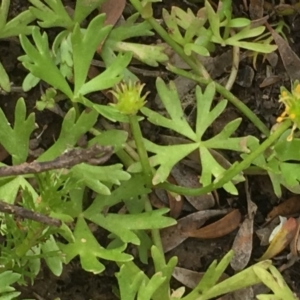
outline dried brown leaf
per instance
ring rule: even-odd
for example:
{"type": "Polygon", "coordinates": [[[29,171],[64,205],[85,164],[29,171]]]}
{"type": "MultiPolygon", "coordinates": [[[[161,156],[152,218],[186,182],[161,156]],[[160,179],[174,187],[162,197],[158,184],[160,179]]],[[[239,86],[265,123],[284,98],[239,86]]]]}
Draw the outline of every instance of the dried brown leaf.
{"type": "Polygon", "coordinates": [[[230,263],[232,268],[236,271],[242,270],[246,267],[249,262],[251,256],[253,244],[253,221],[257,210],[257,206],[251,199],[250,193],[249,191],[248,180],[246,180],[245,185],[245,189],[247,201],[247,209],[248,215],[242,224],[235,238],[232,248],[234,251],[234,256],[230,263]]]}
{"type": "Polygon", "coordinates": [[[271,27],[267,22],[266,25],[270,31],[277,46],[285,69],[289,76],[292,80],[296,80],[300,78],[300,60],[296,53],[292,50],[287,41],[285,40],[273,29],[271,27]]]}
{"type": "MultiPolygon", "coordinates": [[[[182,164],[175,165],[171,172],[172,175],[175,179],[177,183],[181,186],[193,188],[198,188],[202,186],[199,182],[199,174],[198,174],[193,170],[192,169],[187,167],[182,164]]],[[[215,204],[215,200],[212,194],[204,194],[206,195],[194,196],[185,196],[185,197],[189,203],[199,211],[208,209],[214,206],[215,204]]]]}
{"type": "Polygon", "coordinates": [[[189,215],[185,217],[178,220],[176,225],[166,228],[161,230],[161,237],[163,246],[165,253],[173,249],[183,242],[183,241],[187,239],[188,237],[186,233],[200,227],[211,218],[228,213],[228,209],[222,209],[220,210],[214,210],[200,211],[189,215]]]}
{"type": "Polygon", "coordinates": [[[234,255],[233,258],[230,263],[232,268],[236,271],[239,271],[244,269],[247,265],[250,259],[252,251],[253,229],[253,219],[246,218],[242,224],[236,236],[233,244],[232,249],[234,251],[234,255]]]}
{"type": "Polygon", "coordinates": [[[271,220],[275,218],[277,216],[288,216],[300,212],[300,196],[298,195],[296,195],[279,204],[279,205],[274,207],[271,212],[267,215],[267,220],[271,220]]]}
{"type": "MultiPolygon", "coordinates": [[[[126,4],[126,0],[108,0],[102,4],[99,13],[104,13],[106,14],[106,18],[104,24],[105,25],[112,25],[114,26],[121,16],[126,4]]],[[[106,37],[100,44],[97,49],[97,53],[101,53],[103,42],[104,44],[106,37]]]]}
{"type": "Polygon", "coordinates": [[[250,18],[253,20],[262,18],[263,16],[264,10],[263,6],[264,4],[264,0],[250,0],[249,9],[250,18]]]}
{"type": "Polygon", "coordinates": [[[149,197],[149,199],[151,203],[152,206],[156,208],[160,208],[167,207],[167,205],[162,201],[161,200],[156,194],[155,192],[152,192],[149,197]]]}
{"type": "Polygon", "coordinates": [[[240,211],[236,209],[226,215],[226,216],[219,220],[211,224],[197,230],[193,230],[186,233],[187,237],[192,237],[205,239],[209,239],[218,238],[224,236],[228,234],[234,230],[239,226],[242,217],[240,211]]]}
{"type": "Polygon", "coordinates": [[[106,15],[105,25],[115,25],[118,20],[122,14],[126,4],[126,0],[107,0],[102,4],[100,9],[100,13],[105,13],[106,15]]]}

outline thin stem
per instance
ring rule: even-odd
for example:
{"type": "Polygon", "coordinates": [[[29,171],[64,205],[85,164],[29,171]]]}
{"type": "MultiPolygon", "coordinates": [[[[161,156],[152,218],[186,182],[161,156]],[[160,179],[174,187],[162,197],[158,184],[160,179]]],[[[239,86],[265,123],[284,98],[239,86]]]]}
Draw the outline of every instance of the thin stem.
{"type": "MultiPolygon", "coordinates": [[[[230,75],[226,84],[225,87],[229,92],[235,82],[237,75],[239,67],[240,57],[240,48],[237,46],[233,46],[232,55],[232,66],[230,75]]],[[[231,35],[234,35],[235,33],[232,29],[231,31],[231,35]]]]}
{"type": "Polygon", "coordinates": [[[237,164],[232,166],[231,168],[224,172],[223,176],[219,180],[204,187],[196,189],[192,189],[179,186],[173,185],[169,183],[163,183],[156,186],[155,188],[161,189],[165,189],[182,195],[194,196],[199,195],[206,194],[221,187],[241,172],[249,167],[254,160],[255,159],[275,142],[291,125],[291,120],[286,120],[280,125],[274,133],[250,154],[246,158],[246,159],[237,164]]]}
{"type": "MultiPolygon", "coordinates": [[[[147,184],[148,184],[150,188],[152,184],[152,179],[153,173],[150,164],[148,156],[143,140],[143,138],[138,119],[136,115],[133,115],[129,116],[129,122],[134,140],[135,140],[136,145],[140,160],[142,166],[143,172],[147,179],[147,184]]],[[[161,240],[159,230],[157,229],[153,229],[151,230],[152,238],[153,242],[162,254],[164,254],[161,240]]],[[[152,211],[152,206],[148,197],[149,196],[145,194],[141,196],[143,197],[142,198],[145,202],[145,210],[149,212],[150,211],[152,211]]]]}
{"type": "MultiPolygon", "coordinates": [[[[192,59],[184,53],[182,46],[178,45],[169,35],[167,31],[157,22],[155,18],[151,17],[146,19],[151,25],[152,27],[169,46],[188,64],[195,73],[207,79],[211,78],[209,74],[203,65],[202,65],[198,60],[196,64],[193,59],[192,59]]],[[[142,7],[139,0],[130,0],[131,3],[140,14],[142,10],[142,7]]]]}
{"type": "Polygon", "coordinates": [[[129,116],[129,122],[134,140],[136,145],[137,151],[139,155],[140,162],[143,170],[143,172],[147,179],[147,184],[148,184],[150,188],[152,184],[152,179],[153,173],[150,164],[148,156],[144,143],[143,138],[138,119],[136,115],[133,115],[129,116]]]}
{"type": "MultiPolygon", "coordinates": [[[[269,136],[270,134],[269,129],[265,125],[248,107],[229,91],[224,87],[216,82],[215,81],[216,89],[217,91],[236,107],[259,129],[265,136],[269,136]]],[[[169,64],[168,69],[172,72],[176,74],[190,79],[200,83],[201,84],[209,85],[208,84],[213,80],[209,80],[193,74],[173,66],[169,64]]]]}
{"type": "MultiPolygon", "coordinates": [[[[151,232],[153,244],[155,245],[162,254],[164,254],[163,246],[162,243],[159,230],[157,229],[152,229],[151,232]]],[[[145,203],[145,211],[149,212],[152,211],[152,206],[148,197],[148,195],[144,194],[143,196],[142,194],[142,199],[144,199],[145,203]]],[[[164,257],[164,255],[161,256],[164,257]]]]}

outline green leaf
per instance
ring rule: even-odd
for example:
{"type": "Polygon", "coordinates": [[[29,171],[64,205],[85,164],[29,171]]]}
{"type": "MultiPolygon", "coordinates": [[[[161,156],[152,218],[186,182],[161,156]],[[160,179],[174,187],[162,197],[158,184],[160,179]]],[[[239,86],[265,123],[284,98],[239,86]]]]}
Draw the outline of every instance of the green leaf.
{"type": "MultiPolygon", "coordinates": [[[[207,31],[203,26],[205,22],[205,18],[201,18],[196,17],[198,18],[194,18],[187,28],[184,37],[184,44],[188,43],[193,41],[195,36],[200,36],[203,34],[199,34],[199,31],[203,32],[207,32],[207,31]]],[[[196,42],[195,40],[195,44],[197,44],[196,42]]]]}
{"type": "Polygon", "coordinates": [[[163,9],[162,14],[163,19],[165,23],[168,28],[168,32],[170,37],[176,42],[181,45],[184,45],[185,40],[181,34],[176,21],[176,15],[175,15],[172,10],[172,14],[168,14],[170,13],[165,9],[163,9]]]}
{"type": "MultiPolygon", "coordinates": [[[[74,86],[75,84],[74,94],[77,95],[85,83],[90,65],[91,62],[96,50],[99,45],[105,38],[111,30],[112,26],[104,26],[105,17],[104,13],[96,17],[91,21],[86,29],[82,30],[77,22],[71,37],[73,49],[74,73],[74,86]]],[[[101,90],[101,87],[97,90],[101,90]]],[[[83,95],[86,93],[82,93],[83,95]]]]}
{"type": "Polygon", "coordinates": [[[15,115],[14,128],[12,128],[3,111],[0,109],[0,125],[1,129],[0,134],[1,143],[6,150],[12,155],[13,164],[19,164],[25,162],[27,158],[28,154],[29,145],[29,141],[31,133],[35,130],[35,117],[33,113],[30,114],[26,120],[26,108],[24,99],[20,98],[16,105],[15,111],[15,115]]]}
{"type": "Polygon", "coordinates": [[[116,152],[122,149],[127,140],[128,136],[128,132],[127,131],[112,129],[113,130],[108,130],[95,137],[88,142],[88,147],[95,144],[106,146],[111,146],[114,148],[114,152],[116,152]]]}
{"type": "MultiPolygon", "coordinates": [[[[146,148],[149,152],[155,153],[157,154],[149,158],[152,167],[160,165],[160,166],[156,171],[152,180],[152,183],[155,185],[165,181],[170,173],[174,165],[193,151],[199,147],[199,143],[193,143],[181,145],[176,145],[160,146],[153,143],[149,141],[144,139],[144,143],[146,148]]],[[[129,172],[141,172],[141,166],[140,161],[131,165],[128,169],[129,172]]]]}
{"type": "Polygon", "coordinates": [[[115,121],[127,123],[129,122],[128,116],[124,114],[123,114],[115,107],[108,105],[104,105],[96,104],[91,101],[85,97],[81,96],[77,97],[79,98],[74,99],[74,101],[78,102],[89,108],[90,108],[98,113],[107,119],[113,122],[117,122],[115,121]]]}
{"type": "Polygon", "coordinates": [[[173,8],[172,6],[172,14],[174,14],[177,18],[176,22],[177,22],[178,25],[187,31],[188,31],[191,24],[196,24],[193,22],[197,19],[201,22],[199,23],[198,24],[198,29],[204,25],[206,21],[206,14],[202,14],[204,15],[200,17],[199,18],[195,16],[191,9],[188,8],[186,11],[182,9],[179,7],[174,6],[173,8]]]}
{"type": "Polygon", "coordinates": [[[71,99],[73,98],[73,93],[69,85],[60,71],[52,58],[51,53],[48,46],[48,40],[46,32],[41,35],[38,27],[34,27],[32,31],[32,36],[36,47],[32,45],[28,38],[24,35],[20,35],[20,40],[22,47],[26,54],[27,55],[17,58],[22,62],[23,66],[31,72],[34,76],[39,78],[43,80],[53,87],[53,88],[58,89],[71,99]]]}
{"type": "Polygon", "coordinates": [[[128,18],[126,21],[117,27],[114,27],[107,37],[105,44],[112,48],[114,48],[116,43],[131,38],[142,36],[153,36],[154,34],[155,33],[151,32],[152,27],[149,22],[145,21],[135,24],[136,18],[137,18],[139,14],[137,13],[128,18]]]}
{"type": "Polygon", "coordinates": [[[250,42],[237,41],[235,42],[227,42],[226,41],[227,45],[237,46],[241,48],[257,52],[262,53],[271,53],[277,50],[277,45],[271,45],[267,44],[250,42]]]}
{"type": "Polygon", "coordinates": [[[21,278],[21,274],[15,273],[12,271],[4,271],[4,272],[0,274],[0,293],[9,292],[9,291],[13,291],[16,289],[14,288],[9,286],[15,283],[21,278]]]}
{"type": "Polygon", "coordinates": [[[11,89],[11,86],[9,77],[1,62],[0,63],[0,88],[6,92],[9,93],[11,89]]]}
{"type": "Polygon", "coordinates": [[[75,242],[67,244],[59,244],[59,246],[62,251],[66,256],[66,262],[68,263],[74,258],[79,255],[82,268],[87,271],[92,273],[97,274],[101,273],[105,268],[103,264],[97,258],[119,262],[124,262],[132,260],[132,256],[122,252],[126,249],[126,244],[118,248],[114,249],[106,249],[102,247],[92,233],[90,229],[82,216],[79,216],[76,224],[74,232],[75,242]]]}
{"type": "Polygon", "coordinates": [[[7,18],[9,10],[10,5],[10,1],[3,1],[1,2],[0,13],[0,32],[2,31],[7,21],[7,18]]]}
{"type": "Polygon", "coordinates": [[[161,100],[169,115],[170,119],[162,116],[162,115],[151,110],[145,107],[141,109],[142,113],[147,116],[149,121],[154,124],[160,126],[171,129],[187,137],[192,140],[197,140],[196,134],[192,129],[185,118],[184,113],[182,109],[180,100],[178,96],[177,90],[174,82],[170,82],[169,89],[162,79],[158,78],[156,82],[156,87],[161,100]]]}
{"type": "Polygon", "coordinates": [[[47,241],[41,244],[41,249],[45,260],[47,265],[52,272],[55,276],[60,276],[63,270],[62,260],[63,260],[57,244],[53,236],[51,235],[47,241]]]}
{"type": "Polygon", "coordinates": [[[115,45],[114,50],[120,52],[128,52],[132,53],[133,57],[138,60],[150,66],[155,67],[159,65],[159,63],[166,63],[169,59],[167,55],[165,53],[166,49],[166,45],[147,45],[134,43],[124,42],[117,42],[115,45]]]}
{"type": "Polygon", "coordinates": [[[146,277],[148,281],[149,280],[145,274],[134,265],[135,264],[131,262],[123,264],[120,268],[120,272],[116,273],[116,278],[117,278],[120,291],[120,299],[125,300],[135,300],[137,292],[142,282],[146,280],[146,277]]]}
{"type": "Polygon", "coordinates": [[[85,191],[85,186],[78,186],[76,189],[72,190],[71,189],[69,193],[70,197],[70,201],[62,203],[62,210],[64,213],[68,213],[70,217],[76,218],[82,213],[83,209],[83,199],[85,191]]]}
{"type": "Polygon", "coordinates": [[[259,36],[260,35],[264,32],[265,28],[264,26],[259,26],[254,28],[250,28],[250,26],[243,28],[242,30],[236,33],[227,39],[226,38],[226,43],[230,43],[238,41],[242,39],[245,39],[259,36]]]}
{"type": "Polygon", "coordinates": [[[73,50],[71,40],[71,36],[68,32],[64,31],[63,31],[59,37],[61,38],[56,39],[54,43],[53,43],[52,49],[55,49],[56,45],[59,48],[53,51],[57,61],[59,62],[61,74],[70,81],[72,81],[74,76],[73,71],[74,62],[73,61],[73,50]],[[53,44],[55,43],[55,42],[60,43],[57,45],[53,44]],[[67,33],[68,34],[66,36],[65,33],[67,33]]]}
{"type": "Polygon", "coordinates": [[[41,269],[41,260],[39,256],[40,256],[40,244],[33,247],[26,253],[26,257],[28,257],[28,263],[27,261],[28,266],[28,270],[29,269],[32,276],[35,277],[37,276],[41,269]]]}
{"type": "Polygon", "coordinates": [[[209,56],[210,54],[208,50],[204,47],[203,46],[190,43],[186,43],[184,46],[184,51],[186,55],[190,56],[192,53],[193,52],[202,56],[209,56]]]}
{"type": "MultiPolygon", "coordinates": [[[[5,38],[9,37],[18,36],[19,34],[23,34],[27,35],[31,33],[33,26],[28,26],[28,24],[35,20],[35,18],[31,12],[27,10],[27,11],[22,12],[19,14],[14,18],[4,25],[6,26],[0,30],[0,38],[5,38]]],[[[8,1],[4,1],[2,2],[6,2],[8,1]]]]}
{"type": "Polygon", "coordinates": [[[292,141],[287,141],[287,137],[290,133],[290,129],[284,133],[276,143],[274,146],[274,149],[276,154],[276,158],[280,160],[280,161],[295,160],[297,161],[300,160],[299,154],[300,144],[300,139],[294,137],[292,141]]]}
{"type": "Polygon", "coordinates": [[[242,152],[249,153],[252,151],[250,150],[252,145],[257,145],[257,140],[256,138],[252,136],[236,138],[230,138],[230,137],[236,130],[240,124],[242,120],[242,119],[239,118],[232,121],[226,124],[220,133],[216,135],[212,138],[202,143],[202,145],[208,148],[219,149],[225,149],[242,152]]]}
{"type": "Polygon", "coordinates": [[[282,184],[288,188],[288,189],[293,190],[294,186],[298,191],[299,189],[300,175],[299,170],[300,172],[300,166],[299,164],[287,163],[282,163],[281,162],[280,167],[282,178],[282,184]]]}
{"type": "Polygon", "coordinates": [[[22,90],[23,88],[24,92],[26,92],[30,90],[34,87],[40,82],[40,78],[34,76],[33,74],[29,73],[28,73],[25,78],[22,84],[22,90]]]}
{"type": "Polygon", "coordinates": [[[51,160],[56,158],[60,155],[66,150],[74,146],[77,142],[81,136],[91,129],[96,122],[97,121],[98,113],[94,111],[83,111],[76,121],[76,113],[74,107],[68,111],[63,121],[62,126],[59,137],[55,143],[36,160],[40,161],[44,161],[51,160]],[[72,132],[72,134],[69,133],[72,132]]]}
{"type": "MultiPolygon", "coordinates": [[[[116,55],[114,52],[115,51],[111,48],[106,40],[102,48],[101,55],[102,59],[105,64],[105,66],[108,66],[112,64],[115,60],[117,56],[116,55]]],[[[125,68],[122,73],[123,79],[124,82],[128,82],[130,81],[135,82],[139,80],[139,79],[136,75],[126,68],[125,68]]]]}
{"type": "Polygon", "coordinates": [[[94,166],[86,164],[80,164],[75,166],[71,170],[72,176],[77,179],[82,183],[83,183],[96,192],[100,194],[106,195],[110,195],[110,190],[103,182],[108,183],[112,183],[118,185],[122,184],[120,181],[128,180],[130,178],[130,174],[122,170],[123,165],[119,164],[108,166],[94,166]]]}
{"type": "Polygon", "coordinates": [[[132,243],[136,245],[140,245],[140,241],[138,237],[134,232],[136,230],[159,229],[171,226],[177,223],[175,220],[171,218],[163,216],[162,215],[167,213],[169,209],[160,209],[150,212],[146,212],[138,214],[131,215],[127,215],[115,214],[109,213],[104,215],[103,213],[88,208],[83,214],[85,218],[89,220],[111,232],[118,236],[124,243],[132,243]]]}
{"type": "Polygon", "coordinates": [[[74,243],[75,242],[75,238],[70,228],[69,228],[64,222],[58,230],[58,233],[67,241],[70,243],[74,243]]]}
{"type": "Polygon", "coordinates": [[[215,12],[209,1],[205,1],[205,6],[207,14],[207,16],[210,26],[210,28],[217,43],[223,44],[224,42],[220,34],[220,24],[219,15],[216,13],[215,12]]]}
{"type": "Polygon", "coordinates": [[[155,268],[155,270],[156,274],[161,273],[163,279],[164,278],[166,279],[163,281],[155,292],[153,296],[153,300],[167,299],[169,297],[170,289],[170,280],[171,280],[174,269],[177,264],[178,260],[178,258],[174,256],[166,264],[164,254],[160,252],[158,248],[156,246],[152,246],[151,251],[152,256],[155,268]]]}
{"type": "Polygon", "coordinates": [[[47,6],[42,2],[38,0],[29,0],[35,7],[30,6],[29,9],[32,14],[38,19],[42,21],[38,22],[39,26],[44,28],[59,27],[69,28],[69,29],[73,27],[74,23],[73,21],[64,7],[64,5],[61,0],[45,0],[47,6]]]}
{"type": "Polygon", "coordinates": [[[231,28],[239,28],[247,26],[249,26],[251,22],[249,19],[245,18],[234,18],[236,19],[231,19],[229,23],[226,25],[229,26],[231,28]]]}
{"type": "Polygon", "coordinates": [[[24,190],[28,190],[32,196],[33,199],[37,199],[38,195],[34,189],[26,179],[22,176],[17,176],[12,179],[7,181],[6,179],[4,182],[0,182],[0,199],[11,204],[12,204],[16,201],[15,200],[20,188],[24,190]]]}
{"type": "MultiPolygon", "coordinates": [[[[163,276],[161,272],[157,273],[156,272],[146,284],[144,280],[141,284],[140,284],[138,292],[138,300],[151,300],[153,295],[160,287],[166,280],[166,277],[163,276]]],[[[161,296],[162,298],[162,293],[161,296]]]]}
{"type": "Polygon", "coordinates": [[[271,261],[264,261],[246,269],[242,271],[219,283],[216,283],[216,278],[220,277],[220,271],[223,270],[225,265],[229,263],[231,258],[228,254],[233,252],[229,252],[223,259],[227,258],[218,265],[217,266],[215,261],[206,272],[199,284],[192,293],[195,292],[202,294],[203,292],[204,294],[201,300],[210,299],[217,297],[223,294],[225,294],[244,288],[260,283],[261,281],[255,273],[254,268],[255,266],[259,266],[266,269],[271,265],[271,261]]]}
{"type": "MultiPolygon", "coordinates": [[[[152,239],[151,238],[147,233],[147,232],[140,230],[142,231],[136,231],[136,233],[140,241],[140,245],[138,246],[137,247],[138,251],[138,255],[141,262],[145,264],[148,264],[149,256],[149,252],[153,243],[152,239]]],[[[138,198],[135,199],[135,203],[138,203],[138,198]]],[[[144,204],[145,206],[145,203],[144,204]]]]}
{"type": "Polygon", "coordinates": [[[106,0],[90,0],[88,1],[76,1],[76,4],[73,18],[75,22],[78,22],[79,24],[84,20],[85,20],[88,15],[96,9],[100,7],[106,0]]]}
{"type": "Polygon", "coordinates": [[[259,279],[269,288],[273,291],[275,297],[273,299],[295,300],[296,298],[292,291],[291,291],[280,273],[274,266],[270,266],[269,268],[270,272],[268,272],[265,268],[258,266],[253,266],[253,270],[259,279]]]}
{"type": "Polygon", "coordinates": [[[206,88],[204,94],[199,86],[196,87],[197,110],[196,129],[196,135],[200,140],[203,135],[208,128],[215,120],[224,110],[227,104],[226,100],[219,101],[217,105],[211,110],[212,103],[216,92],[215,85],[212,81],[206,88]]]}
{"type": "MultiPolygon", "coordinates": [[[[130,207],[128,208],[128,203],[129,199],[135,199],[139,196],[144,194],[148,194],[152,191],[144,186],[146,186],[146,179],[140,174],[133,174],[131,178],[126,181],[122,182],[122,184],[115,189],[108,195],[98,195],[95,199],[92,204],[88,209],[86,213],[97,211],[102,212],[105,208],[114,206],[114,205],[124,201],[126,205],[129,210],[131,213],[130,207]]],[[[137,204],[134,205],[137,206],[137,204]]]]}
{"type": "MultiPolygon", "coordinates": [[[[205,186],[209,185],[212,181],[212,176],[216,177],[215,181],[222,177],[223,173],[227,170],[221,166],[212,155],[208,150],[207,148],[199,146],[201,147],[199,149],[202,169],[202,172],[200,178],[200,182],[205,186]]],[[[228,192],[234,195],[238,195],[238,192],[234,185],[231,181],[230,181],[225,184],[224,184],[223,188],[228,192]]],[[[236,182],[240,182],[244,180],[244,178],[239,175],[238,175],[231,179],[236,182]]]]}
{"type": "Polygon", "coordinates": [[[217,281],[218,281],[225,270],[229,265],[232,258],[234,254],[232,250],[231,250],[223,257],[219,264],[218,265],[216,260],[214,260],[206,271],[204,275],[197,286],[194,290],[196,290],[202,294],[207,292],[209,290],[216,285],[217,281]]]}
{"type": "Polygon", "coordinates": [[[5,295],[1,296],[0,295],[0,300],[8,300],[15,299],[22,293],[20,292],[13,292],[9,293],[5,293],[5,295]]]}
{"type": "Polygon", "coordinates": [[[130,62],[132,57],[131,53],[127,52],[128,53],[118,55],[114,62],[109,66],[103,72],[86,83],[79,89],[78,94],[85,95],[92,92],[99,91],[110,88],[122,80],[122,76],[121,75],[123,71],[128,65],[130,62]]]}

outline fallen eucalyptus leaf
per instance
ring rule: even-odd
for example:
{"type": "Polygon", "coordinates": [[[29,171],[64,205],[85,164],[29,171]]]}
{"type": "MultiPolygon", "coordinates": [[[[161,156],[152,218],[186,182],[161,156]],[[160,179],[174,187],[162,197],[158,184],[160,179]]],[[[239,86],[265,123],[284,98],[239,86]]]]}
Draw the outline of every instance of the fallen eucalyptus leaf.
{"type": "Polygon", "coordinates": [[[177,220],[177,224],[175,225],[161,230],[161,235],[163,247],[165,252],[172,250],[188,238],[187,232],[190,230],[195,229],[201,226],[208,220],[213,217],[226,214],[228,211],[226,208],[221,210],[212,210],[202,211],[191,214],[186,217],[177,220]]]}
{"type": "Polygon", "coordinates": [[[226,215],[226,216],[219,220],[211,224],[196,230],[191,230],[193,231],[186,232],[186,236],[191,237],[206,239],[211,239],[220,237],[224,236],[228,234],[237,228],[239,225],[242,217],[240,211],[236,209],[226,215]]]}

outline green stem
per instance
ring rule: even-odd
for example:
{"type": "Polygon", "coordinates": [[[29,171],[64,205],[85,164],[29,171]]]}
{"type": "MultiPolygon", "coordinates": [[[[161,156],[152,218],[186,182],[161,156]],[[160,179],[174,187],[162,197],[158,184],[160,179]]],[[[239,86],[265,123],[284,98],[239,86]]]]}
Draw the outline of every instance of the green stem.
{"type": "MultiPolygon", "coordinates": [[[[219,84],[215,82],[216,88],[217,91],[236,107],[255,125],[265,136],[269,136],[270,134],[269,129],[265,125],[248,107],[229,91],[226,88],[219,84]]],[[[193,74],[191,73],[178,68],[171,65],[168,65],[168,69],[172,72],[176,74],[190,79],[200,83],[201,84],[209,85],[208,84],[213,80],[209,80],[193,74]]]]}
{"type": "Polygon", "coordinates": [[[291,120],[286,120],[280,125],[274,133],[250,154],[248,155],[246,159],[237,164],[232,166],[231,168],[224,172],[223,176],[219,180],[204,187],[196,189],[192,189],[179,186],[173,185],[169,183],[161,183],[154,188],[163,189],[183,195],[194,196],[199,195],[206,194],[221,187],[228,182],[237,175],[244,170],[248,168],[255,159],[275,142],[291,125],[291,120]]]}
{"type": "Polygon", "coordinates": [[[131,130],[136,146],[143,172],[146,177],[146,181],[149,187],[153,186],[152,185],[152,179],[153,173],[150,164],[148,156],[144,143],[142,134],[139,123],[138,118],[136,115],[133,115],[129,116],[129,122],[131,130]]]}
{"type": "MultiPolygon", "coordinates": [[[[153,244],[156,246],[161,253],[162,255],[163,258],[164,256],[164,252],[162,243],[159,230],[157,229],[152,229],[151,232],[153,244]]],[[[145,204],[145,211],[149,212],[152,211],[152,206],[148,197],[148,195],[142,195],[143,200],[144,198],[145,204]]]]}
{"type": "MultiPolygon", "coordinates": [[[[146,148],[145,147],[142,134],[139,123],[137,115],[130,115],[129,118],[129,122],[132,134],[136,144],[137,152],[138,152],[143,171],[143,172],[146,177],[146,181],[149,187],[153,186],[152,185],[152,180],[153,172],[149,160],[146,148]]],[[[164,258],[164,253],[162,244],[159,231],[158,229],[151,229],[152,238],[153,242],[162,254],[164,258]]],[[[142,198],[145,202],[145,211],[152,211],[152,206],[148,197],[145,193],[142,198]]]]}
{"type": "MultiPolygon", "coordinates": [[[[240,48],[237,46],[233,46],[232,51],[232,66],[230,75],[225,86],[226,90],[230,91],[234,84],[236,80],[237,74],[239,69],[240,55],[240,48]]],[[[231,31],[231,35],[232,37],[235,33],[232,29],[231,31]]]]}
{"type": "MultiPolygon", "coordinates": [[[[146,19],[151,25],[152,27],[160,36],[171,48],[173,50],[188,64],[195,73],[207,79],[211,78],[210,77],[209,73],[207,71],[203,65],[202,65],[198,60],[196,64],[193,59],[192,59],[184,53],[182,46],[178,44],[171,38],[166,30],[157,22],[155,18],[151,17],[146,19]]],[[[130,0],[131,3],[138,12],[141,13],[142,9],[142,8],[141,4],[139,0],[130,0]]]]}

